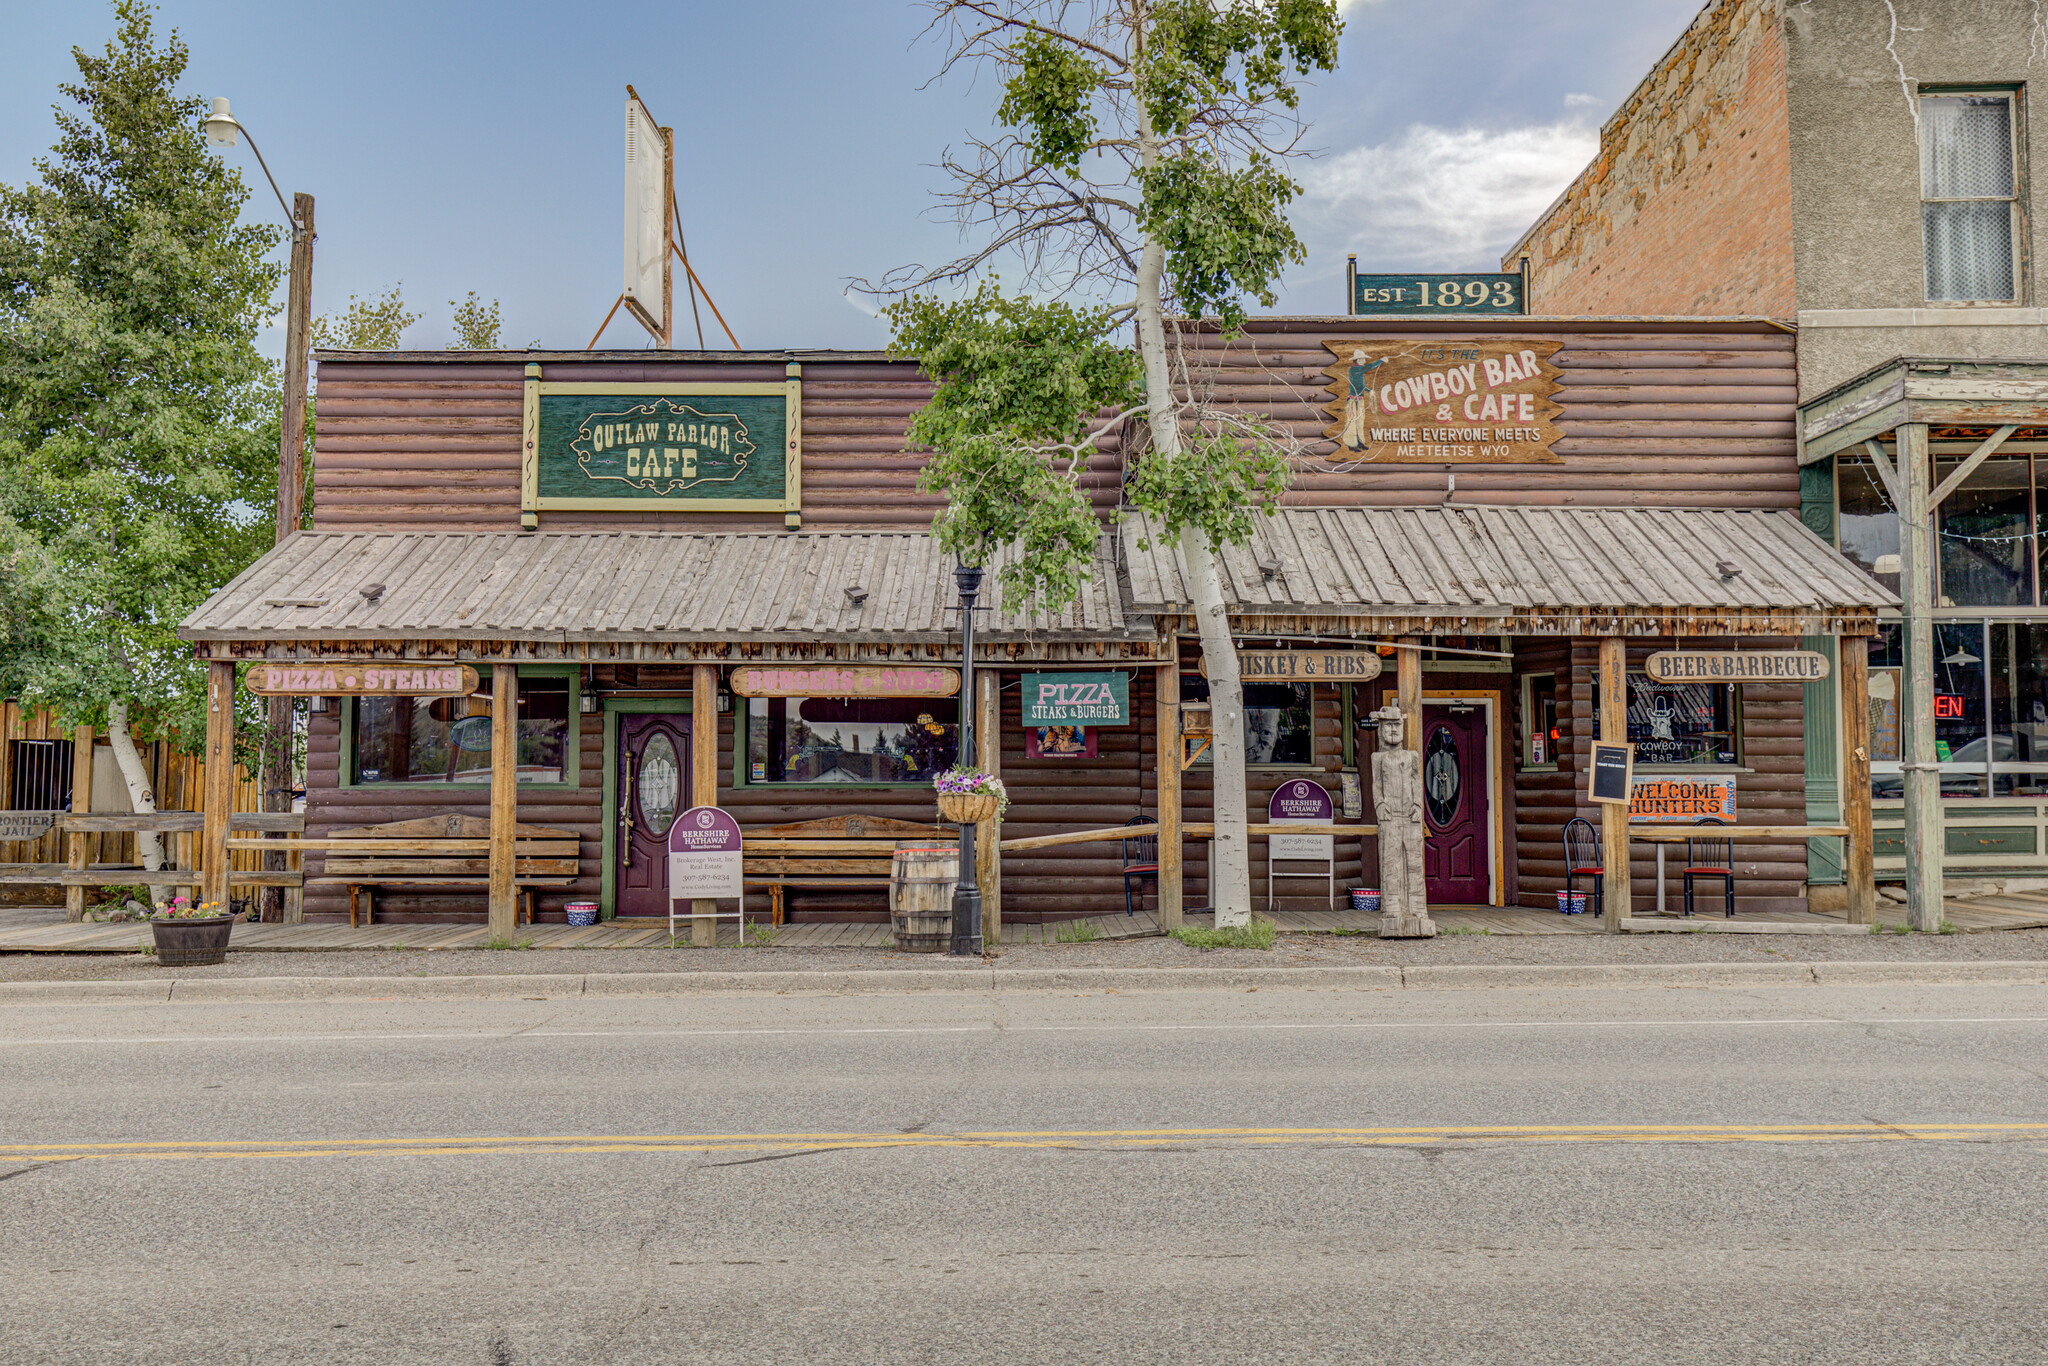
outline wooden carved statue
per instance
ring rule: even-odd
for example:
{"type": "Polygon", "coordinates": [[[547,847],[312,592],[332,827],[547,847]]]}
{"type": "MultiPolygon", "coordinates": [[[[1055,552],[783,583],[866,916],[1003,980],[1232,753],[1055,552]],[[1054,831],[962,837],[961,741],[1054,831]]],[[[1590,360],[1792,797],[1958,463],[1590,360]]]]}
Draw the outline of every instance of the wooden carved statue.
{"type": "Polygon", "coordinates": [[[1371,715],[1379,730],[1379,750],[1370,758],[1378,825],[1378,842],[1382,899],[1379,938],[1434,937],[1438,932],[1428,913],[1423,854],[1423,795],[1420,755],[1406,747],[1406,721],[1398,707],[1391,704],[1371,715]]]}

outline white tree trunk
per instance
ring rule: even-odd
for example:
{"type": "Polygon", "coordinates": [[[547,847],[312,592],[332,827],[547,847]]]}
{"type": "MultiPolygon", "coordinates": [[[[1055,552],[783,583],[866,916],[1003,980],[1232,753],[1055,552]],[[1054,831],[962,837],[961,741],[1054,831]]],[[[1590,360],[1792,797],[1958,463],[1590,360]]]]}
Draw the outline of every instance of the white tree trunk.
{"type": "MultiPolygon", "coordinates": [[[[155,798],[144,762],[132,736],[126,703],[118,700],[109,703],[108,718],[109,740],[123,778],[133,811],[139,814],[156,812],[155,798]]],[[[155,831],[141,831],[134,835],[137,856],[145,870],[156,871],[163,867],[162,837],[155,831]]],[[[167,899],[163,888],[152,886],[150,892],[151,901],[160,904],[167,899]]]]}
{"type": "MultiPolygon", "coordinates": [[[[1183,530],[1180,545],[1210,688],[1211,707],[1214,840],[1209,870],[1209,898],[1218,928],[1249,924],[1251,911],[1242,697],[1238,663],[1213,547],[1198,529],[1183,530]]],[[[1164,245],[1149,239],[1143,243],[1136,283],[1137,329],[1145,378],[1152,449],[1146,458],[1172,461],[1180,456],[1179,405],[1173,391],[1161,298],[1164,245]]],[[[1157,146],[1139,103],[1141,152],[1148,166],[1156,159],[1157,146]]]]}

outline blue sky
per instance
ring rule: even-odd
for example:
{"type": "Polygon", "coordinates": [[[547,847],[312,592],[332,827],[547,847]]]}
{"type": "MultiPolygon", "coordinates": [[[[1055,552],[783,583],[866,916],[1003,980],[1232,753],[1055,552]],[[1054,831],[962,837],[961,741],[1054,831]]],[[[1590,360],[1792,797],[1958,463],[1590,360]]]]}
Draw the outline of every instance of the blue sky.
{"type": "MultiPolygon", "coordinates": [[[[988,78],[929,85],[940,49],[918,39],[924,8],[891,0],[787,3],[591,0],[577,6],[512,0],[164,1],[158,25],[177,28],[192,50],[188,90],[230,97],[285,189],[317,196],[316,313],[399,283],[422,319],[405,342],[435,348],[449,340],[448,301],[470,290],[501,300],[507,344],[582,347],[620,289],[622,89],[630,81],[677,136],[677,177],[691,258],[746,347],[874,347],[886,329],[844,292],[847,279],[951,253],[957,233],[927,214],[941,150],[985,123],[998,97],[988,78]]],[[[1350,0],[1340,68],[1307,93],[1303,107],[1322,157],[1296,168],[1307,189],[1294,214],[1310,259],[1287,275],[1282,312],[1341,313],[1344,253],[1358,252],[1362,269],[1486,269],[1592,154],[1600,124],[1692,18],[1699,0],[1580,0],[1538,7],[1521,0],[1350,0]]],[[[102,47],[114,30],[110,7],[87,0],[0,0],[0,180],[20,184],[53,141],[58,82],[74,77],[71,46],[102,47]]],[[[258,192],[246,211],[275,220],[279,210],[246,147],[226,152],[258,192]]],[[[606,342],[639,347],[645,332],[615,320],[606,342]]]]}

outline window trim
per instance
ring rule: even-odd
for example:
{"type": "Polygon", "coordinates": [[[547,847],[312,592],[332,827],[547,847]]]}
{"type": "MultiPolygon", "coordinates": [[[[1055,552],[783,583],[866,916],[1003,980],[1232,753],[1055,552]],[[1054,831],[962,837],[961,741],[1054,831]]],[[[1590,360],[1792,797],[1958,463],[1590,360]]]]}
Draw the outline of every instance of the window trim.
{"type": "Polygon", "coordinates": [[[2000,97],[2007,103],[2012,195],[2002,197],[1978,196],[1959,198],[1927,196],[1923,174],[1919,203],[2008,203],[2013,294],[2001,299],[1933,299],[1928,296],[1926,226],[1922,212],[1922,302],[1925,307],[1959,309],[2025,306],[2032,294],[2027,272],[2031,256],[2027,243],[2030,224],[2026,211],[2028,178],[2022,87],[1994,85],[1956,86],[1920,86],[1915,90],[1916,164],[1926,155],[1920,102],[1927,100],[1978,97],[2000,97]]]}
{"type": "MultiPolygon", "coordinates": [[[[580,743],[582,726],[581,697],[583,689],[583,665],[536,664],[516,664],[517,676],[541,678],[564,677],[568,678],[568,723],[563,752],[564,777],[559,781],[517,780],[516,787],[520,792],[558,791],[581,787],[580,743]]],[[[341,698],[337,788],[362,788],[368,790],[423,790],[488,791],[492,785],[488,779],[449,782],[416,780],[361,782],[356,776],[355,736],[358,698],[341,698]]],[[[491,677],[488,664],[480,670],[486,682],[491,677]]]]}

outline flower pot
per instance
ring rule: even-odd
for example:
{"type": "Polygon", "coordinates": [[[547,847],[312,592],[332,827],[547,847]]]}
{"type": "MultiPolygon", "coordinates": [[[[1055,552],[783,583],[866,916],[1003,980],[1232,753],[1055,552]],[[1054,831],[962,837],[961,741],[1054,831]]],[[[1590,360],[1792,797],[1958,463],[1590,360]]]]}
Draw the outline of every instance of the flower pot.
{"type": "Polygon", "coordinates": [[[211,917],[151,921],[158,965],[164,967],[184,967],[223,964],[227,953],[234,918],[230,916],[211,917]]]}
{"type": "Polygon", "coordinates": [[[573,926],[591,926],[597,924],[599,917],[599,903],[591,901],[571,901],[566,904],[567,923],[573,926]]]}
{"type": "Polygon", "coordinates": [[[994,792],[982,793],[938,793],[938,806],[941,817],[946,821],[958,824],[971,824],[994,818],[999,806],[999,798],[994,792]]]}

